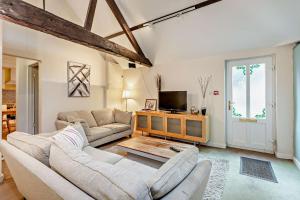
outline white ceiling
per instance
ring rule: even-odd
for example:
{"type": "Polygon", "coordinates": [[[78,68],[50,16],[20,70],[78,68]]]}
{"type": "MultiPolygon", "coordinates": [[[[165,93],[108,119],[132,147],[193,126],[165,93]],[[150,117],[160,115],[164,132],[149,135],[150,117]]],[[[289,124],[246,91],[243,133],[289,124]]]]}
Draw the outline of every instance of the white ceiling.
{"type": "MultiPolygon", "coordinates": [[[[169,20],[153,26],[144,28],[133,32],[138,42],[146,55],[154,64],[176,59],[195,59],[200,57],[214,55],[229,52],[249,49],[264,48],[285,44],[300,40],[300,0],[223,0],[223,1],[198,10],[174,19],[169,20]]],[[[201,0],[115,0],[130,27],[138,24],[200,2],[201,0]]],[[[102,36],[105,36],[122,30],[104,0],[98,0],[92,31],[102,36]]],[[[66,5],[73,11],[77,18],[72,22],[83,25],[85,18],[89,0],[64,0],[66,5]]],[[[120,36],[112,40],[128,48],[133,49],[125,36],[120,36]]]]}

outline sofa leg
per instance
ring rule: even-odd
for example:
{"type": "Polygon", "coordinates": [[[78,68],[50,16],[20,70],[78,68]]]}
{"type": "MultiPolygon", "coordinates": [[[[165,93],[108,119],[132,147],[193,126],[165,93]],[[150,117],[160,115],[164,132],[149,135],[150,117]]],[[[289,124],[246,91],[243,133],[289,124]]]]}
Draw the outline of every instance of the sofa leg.
{"type": "Polygon", "coordinates": [[[131,135],[130,133],[129,138],[132,138],[132,134],[131,135]]]}

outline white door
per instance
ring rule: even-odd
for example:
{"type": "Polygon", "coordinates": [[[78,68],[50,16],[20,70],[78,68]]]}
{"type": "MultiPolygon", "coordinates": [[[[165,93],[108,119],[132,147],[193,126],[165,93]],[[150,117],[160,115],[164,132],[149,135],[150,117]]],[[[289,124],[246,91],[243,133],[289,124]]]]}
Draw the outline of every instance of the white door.
{"type": "Polygon", "coordinates": [[[234,61],[229,61],[227,64],[227,140],[228,146],[265,152],[273,153],[273,111],[274,104],[273,97],[273,70],[272,57],[263,57],[261,58],[249,59],[234,61]]]}

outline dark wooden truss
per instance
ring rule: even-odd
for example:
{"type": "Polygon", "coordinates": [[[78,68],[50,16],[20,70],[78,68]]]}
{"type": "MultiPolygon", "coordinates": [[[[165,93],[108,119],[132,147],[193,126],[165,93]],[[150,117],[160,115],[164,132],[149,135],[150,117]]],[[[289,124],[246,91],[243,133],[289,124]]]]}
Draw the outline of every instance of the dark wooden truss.
{"type": "Polygon", "coordinates": [[[36,30],[70,41],[101,51],[117,56],[124,57],[132,62],[136,62],[148,67],[153,66],[149,59],[145,57],[141,50],[138,50],[136,53],[126,48],[119,45],[91,32],[91,25],[93,20],[96,4],[96,0],[91,0],[88,11],[87,16],[84,28],[78,25],[59,17],[51,13],[20,0],[0,0],[0,18],[32,29],[36,30]]]}

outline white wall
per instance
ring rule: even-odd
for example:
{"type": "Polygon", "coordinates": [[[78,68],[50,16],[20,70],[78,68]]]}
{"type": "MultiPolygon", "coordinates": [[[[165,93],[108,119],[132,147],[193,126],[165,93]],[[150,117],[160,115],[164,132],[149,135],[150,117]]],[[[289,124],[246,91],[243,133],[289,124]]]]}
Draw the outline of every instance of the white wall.
{"type": "Polygon", "coordinates": [[[70,42],[42,33],[7,22],[4,22],[3,26],[4,30],[3,43],[5,53],[32,58],[40,60],[39,67],[39,85],[40,89],[39,98],[39,123],[40,132],[46,132],[55,130],[54,123],[58,112],[65,111],[86,109],[87,110],[102,108],[104,105],[104,89],[106,81],[105,71],[106,69],[105,61],[98,51],[70,42]],[[67,61],[74,61],[91,65],[91,96],[88,98],[69,98],[67,95],[67,61]]]}
{"type": "Polygon", "coordinates": [[[123,80],[123,69],[118,65],[114,63],[108,62],[107,63],[107,81],[106,100],[106,107],[111,108],[115,108],[122,109],[122,104],[124,104],[124,101],[122,100],[123,80]]]}
{"type": "Polygon", "coordinates": [[[148,68],[129,69],[124,71],[125,84],[125,88],[135,90],[135,98],[129,104],[129,110],[138,110],[144,107],[145,98],[157,98],[155,82],[155,75],[158,73],[162,75],[162,90],[188,90],[188,108],[193,105],[201,107],[200,88],[197,79],[198,77],[212,75],[212,80],[209,87],[208,104],[208,110],[211,121],[211,136],[209,145],[220,147],[225,147],[226,143],[225,124],[225,64],[226,60],[261,56],[274,54],[276,57],[276,64],[277,68],[276,75],[277,83],[276,81],[277,121],[276,125],[277,133],[277,156],[285,158],[292,158],[293,152],[293,74],[292,51],[292,45],[274,48],[245,51],[232,53],[211,57],[201,58],[193,60],[175,60],[171,62],[156,65],[152,68],[148,68]],[[220,96],[212,96],[213,90],[219,90],[220,96]]]}

